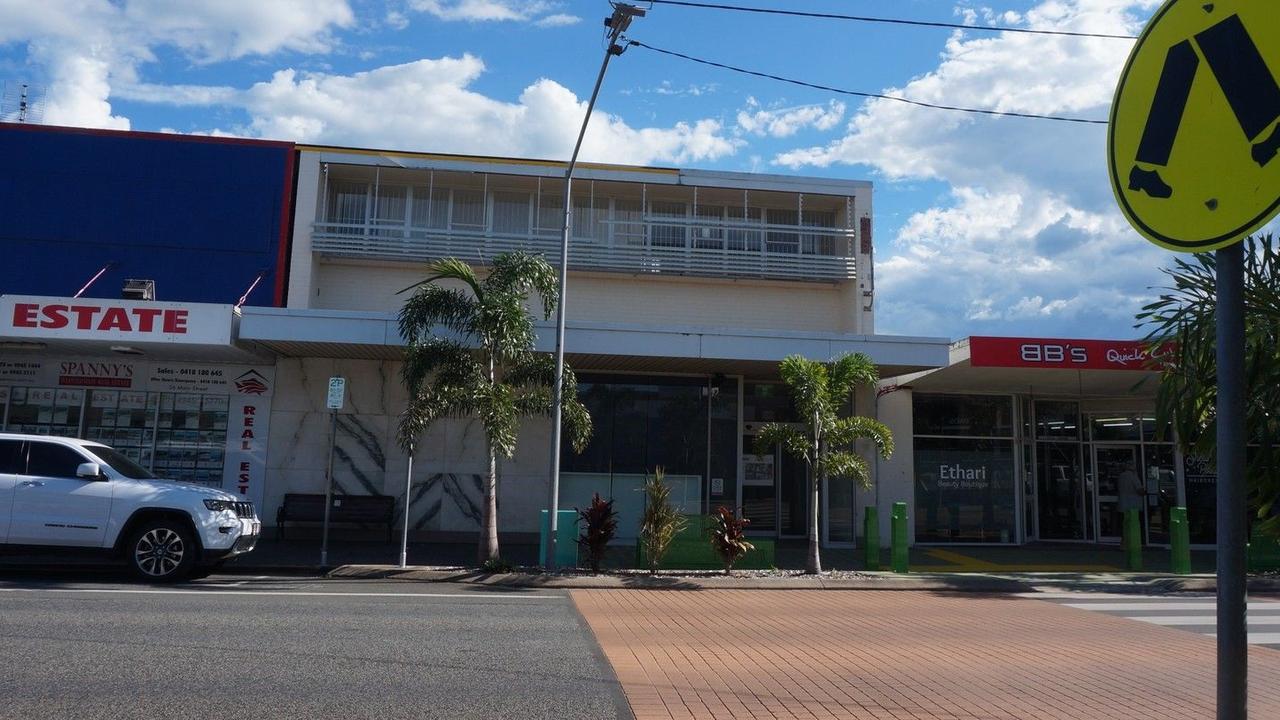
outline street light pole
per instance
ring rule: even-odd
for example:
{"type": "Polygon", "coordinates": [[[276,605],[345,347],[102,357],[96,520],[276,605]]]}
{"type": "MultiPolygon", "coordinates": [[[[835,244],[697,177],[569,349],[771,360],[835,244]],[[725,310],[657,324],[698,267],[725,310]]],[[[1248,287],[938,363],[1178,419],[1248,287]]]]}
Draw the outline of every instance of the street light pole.
{"type": "Polygon", "coordinates": [[[572,178],[582,144],[610,59],[626,49],[617,42],[635,17],[643,17],[647,11],[630,5],[618,3],[614,5],[614,13],[604,21],[608,29],[609,41],[565,175],[564,188],[564,220],[562,228],[555,350],[555,375],[554,379],[549,501],[549,523],[544,566],[548,572],[556,570],[556,541],[558,529],[558,500],[562,427],[565,317],[567,301],[567,269],[572,220],[572,178]]]}

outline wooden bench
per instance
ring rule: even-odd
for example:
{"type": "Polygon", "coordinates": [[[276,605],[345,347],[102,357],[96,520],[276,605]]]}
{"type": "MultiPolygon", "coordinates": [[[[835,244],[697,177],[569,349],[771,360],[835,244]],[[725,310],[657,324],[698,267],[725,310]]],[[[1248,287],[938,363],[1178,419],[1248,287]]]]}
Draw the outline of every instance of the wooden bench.
{"type": "MultiPolygon", "coordinates": [[[[387,542],[391,543],[394,522],[395,498],[391,496],[333,495],[330,511],[329,522],[368,525],[384,524],[387,528],[387,542]]],[[[284,522],[311,522],[322,523],[324,519],[325,496],[321,494],[309,494],[287,493],[277,513],[277,540],[282,539],[284,522]]]]}

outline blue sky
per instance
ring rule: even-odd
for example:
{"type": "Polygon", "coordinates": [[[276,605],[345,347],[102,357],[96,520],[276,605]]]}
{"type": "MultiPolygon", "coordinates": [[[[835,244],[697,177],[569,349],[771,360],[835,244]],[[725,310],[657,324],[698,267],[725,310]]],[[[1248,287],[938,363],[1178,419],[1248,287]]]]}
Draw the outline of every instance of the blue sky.
{"type": "MultiPolygon", "coordinates": [[[[593,160],[874,180],[878,332],[956,337],[977,334],[1089,337],[1134,337],[1133,318],[1173,259],[1131,232],[1114,206],[1105,174],[1105,127],[966,115],[849,97],[748,77],[633,48],[612,62],[583,153],[593,160]]],[[[601,58],[603,0],[0,0],[0,77],[8,86],[29,81],[41,91],[41,121],[51,124],[207,133],[414,150],[558,158],[567,157],[601,58]]],[[[897,93],[928,102],[1103,119],[1130,41],[1001,34],[764,16],[656,4],[628,33],[638,41],[700,57],[851,90],[897,93]]],[[[986,3],[932,0],[741,0],[740,4],[922,20],[1135,34],[1158,3],[1153,0],[1014,0],[986,3]]]]}

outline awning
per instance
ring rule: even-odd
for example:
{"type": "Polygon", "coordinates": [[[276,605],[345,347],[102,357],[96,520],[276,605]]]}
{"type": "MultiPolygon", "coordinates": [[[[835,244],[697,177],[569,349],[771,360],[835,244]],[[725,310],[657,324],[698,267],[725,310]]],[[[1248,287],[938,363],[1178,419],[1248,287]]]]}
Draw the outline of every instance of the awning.
{"type": "MultiPolygon", "coordinates": [[[[822,361],[843,353],[864,352],[880,367],[883,377],[943,366],[947,359],[948,340],[939,338],[733,330],[701,328],[569,323],[566,329],[565,349],[570,365],[586,370],[741,374],[753,377],[775,377],[779,360],[794,352],[822,361]]],[[[243,308],[239,334],[240,342],[256,344],[285,357],[318,357],[395,359],[401,356],[403,345],[394,314],[327,310],[256,308],[243,308]]],[[[554,325],[538,324],[537,350],[549,352],[554,349],[554,325]]]]}

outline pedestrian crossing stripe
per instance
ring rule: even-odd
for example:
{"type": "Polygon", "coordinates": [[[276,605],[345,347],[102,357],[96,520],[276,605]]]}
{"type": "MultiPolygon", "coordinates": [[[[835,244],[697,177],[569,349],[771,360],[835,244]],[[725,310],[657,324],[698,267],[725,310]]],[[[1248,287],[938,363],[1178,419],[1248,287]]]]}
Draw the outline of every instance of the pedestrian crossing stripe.
{"type": "MultiPolygon", "coordinates": [[[[1142,596],[1113,593],[1057,592],[1021,593],[1020,597],[1039,599],[1075,609],[1094,612],[1128,620],[1181,630],[1211,638],[1216,637],[1216,600],[1211,596],[1142,596]]],[[[1247,627],[1247,643],[1255,645],[1280,647],[1280,631],[1275,630],[1280,624],[1280,602],[1270,599],[1255,599],[1248,602],[1247,627]]]]}
{"type": "Polygon", "coordinates": [[[1112,188],[1123,214],[1137,231],[1155,244],[1176,251],[1202,252],[1228,246],[1266,224],[1280,209],[1280,18],[1273,0],[1169,0],[1157,11],[1136,42],[1117,85],[1108,128],[1108,168],[1112,188]]]}

